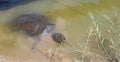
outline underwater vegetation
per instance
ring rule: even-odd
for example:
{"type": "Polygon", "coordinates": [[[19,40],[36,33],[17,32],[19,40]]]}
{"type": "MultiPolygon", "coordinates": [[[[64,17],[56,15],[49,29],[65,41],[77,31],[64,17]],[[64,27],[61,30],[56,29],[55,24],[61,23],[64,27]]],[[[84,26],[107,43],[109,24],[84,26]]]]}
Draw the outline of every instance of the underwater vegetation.
{"type": "Polygon", "coordinates": [[[36,1],[34,0],[0,0],[0,10],[6,10],[16,6],[19,5],[25,4],[32,1],[36,1]]]}

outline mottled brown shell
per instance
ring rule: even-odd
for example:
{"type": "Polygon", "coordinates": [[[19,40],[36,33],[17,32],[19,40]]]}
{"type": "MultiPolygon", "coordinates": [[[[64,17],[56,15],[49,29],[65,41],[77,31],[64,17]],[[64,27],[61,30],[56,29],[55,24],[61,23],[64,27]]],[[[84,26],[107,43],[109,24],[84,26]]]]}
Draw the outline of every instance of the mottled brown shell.
{"type": "Polygon", "coordinates": [[[21,30],[25,32],[30,35],[34,36],[37,35],[42,34],[45,29],[47,26],[47,25],[51,24],[50,21],[51,20],[46,17],[42,15],[28,14],[26,15],[22,15],[18,17],[17,18],[16,22],[17,20],[17,24],[20,29],[21,30]]]}

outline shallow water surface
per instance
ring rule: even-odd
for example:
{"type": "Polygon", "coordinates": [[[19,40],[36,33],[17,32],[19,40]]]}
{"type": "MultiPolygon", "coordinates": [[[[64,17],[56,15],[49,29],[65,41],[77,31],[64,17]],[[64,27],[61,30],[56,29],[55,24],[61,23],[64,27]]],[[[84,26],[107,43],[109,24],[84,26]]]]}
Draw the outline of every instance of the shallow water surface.
{"type": "MultiPolygon", "coordinates": [[[[40,56],[38,54],[42,55],[41,54],[39,51],[45,52],[49,50],[50,49],[54,48],[58,45],[51,39],[50,34],[47,35],[42,37],[40,42],[38,43],[36,48],[38,52],[35,54],[32,53],[30,49],[31,45],[34,43],[34,39],[30,38],[32,37],[27,37],[20,33],[15,31],[14,31],[13,27],[14,28],[17,26],[9,27],[9,22],[10,22],[14,21],[15,17],[16,17],[22,14],[29,14],[33,13],[38,14],[43,14],[52,18],[56,25],[54,32],[59,32],[63,33],[66,37],[66,42],[70,43],[74,45],[75,42],[78,41],[82,43],[86,38],[86,33],[88,29],[88,25],[89,27],[91,23],[91,20],[89,16],[88,17],[88,13],[92,13],[96,15],[96,17],[101,14],[114,11],[115,8],[120,8],[120,3],[119,5],[120,0],[73,0],[75,1],[71,0],[39,0],[37,1],[31,2],[27,4],[21,5],[19,5],[10,9],[4,11],[0,11],[0,50],[1,54],[2,54],[6,57],[14,57],[11,59],[16,60],[26,60],[31,58],[34,60],[38,59],[37,60],[39,61],[40,60],[44,62],[45,59],[39,59],[40,56]],[[33,56],[36,55],[38,56],[33,56]],[[18,58],[15,58],[16,57],[18,58]]],[[[111,14],[110,15],[111,17],[111,14]]]]}

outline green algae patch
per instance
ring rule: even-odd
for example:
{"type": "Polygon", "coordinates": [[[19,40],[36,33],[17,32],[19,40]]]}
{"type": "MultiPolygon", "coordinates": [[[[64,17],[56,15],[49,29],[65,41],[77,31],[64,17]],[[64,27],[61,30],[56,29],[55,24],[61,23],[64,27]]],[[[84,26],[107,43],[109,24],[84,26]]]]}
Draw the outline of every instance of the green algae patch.
{"type": "Polygon", "coordinates": [[[110,0],[112,1],[106,0],[100,0],[99,3],[90,2],[82,3],[81,3],[77,5],[73,6],[68,5],[63,2],[61,3],[57,3],[60,4],[65,7],[63,8],[62,8],[54,10],[47,11],[46,14],[50,15],[53,19],[54,17],[54,19],[58,17],[62,17],[68,19],[79,17],[81,16],[88,15],[89,12],[93,13],[97,13],[98,14],[105,10],[111,10],[115,8],[119,8],[120,6],[119,2],[120,2],[119,0],[110,0]]]}
{"type": "Polygon", "coordinates": [[[17,39],[17,35],[13,32],[11,32],[9,28],[6,24],[7,23],[1,22],[0,25],[0,50],[8,50],[13,49],[17,40],[16,37],[17,39]]]}

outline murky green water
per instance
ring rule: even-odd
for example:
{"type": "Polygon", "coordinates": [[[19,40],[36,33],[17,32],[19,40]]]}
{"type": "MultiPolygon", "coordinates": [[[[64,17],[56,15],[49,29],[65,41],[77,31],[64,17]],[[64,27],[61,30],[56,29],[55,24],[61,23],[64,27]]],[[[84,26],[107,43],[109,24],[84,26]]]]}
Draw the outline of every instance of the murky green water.
{"type": "MultiPolygon", "coordinates": [[[[11,31],[12,27],[8,27],[8,22],[12,21],[15,17],[20,15],[23,14],[35,13],[38,14],[44,14],[50,16],[55,21],[56,25],[56,32],[60,32],[64,33],[67,39],[66,41],[74,43],[74,42],[79,41],[83,41],[85,36],[88,29],[89,24],[90,26],[91,21],[90,17],[88,15],[89,12],[93,13],[97,15],[104,14],[101,12],[112,12],[114,8],[120,8],[120,3],[119,5],[120,0],[73,0],[75,1],[71,0],[43,0],[41,1],[37,1],[29,3],[24,5],[20,5],[14,8],[4,11],[0,11],[0,50],[2,53],[6,53],[11,54],[10,52],[12,52],[20,48],[23,50],[25,50],[21,48],[24,47],[23,48],[25,47],[26,49],[30,47],[29,42],[22,37],[18,34],[13,31],[12,33],[11,31]],[[19,43],[22,46],[22,47],[19,47],[19,43]]],[[[46,50],[48,48],[49,46],[46,46],[46,50]]],[[[47,39],[50,40],[50,38],[47,39]]],[[[13,27],[15,27],[14,25],[13,27]]],[[[52,43],[52,40],[51,41],[52,43]]]]}

